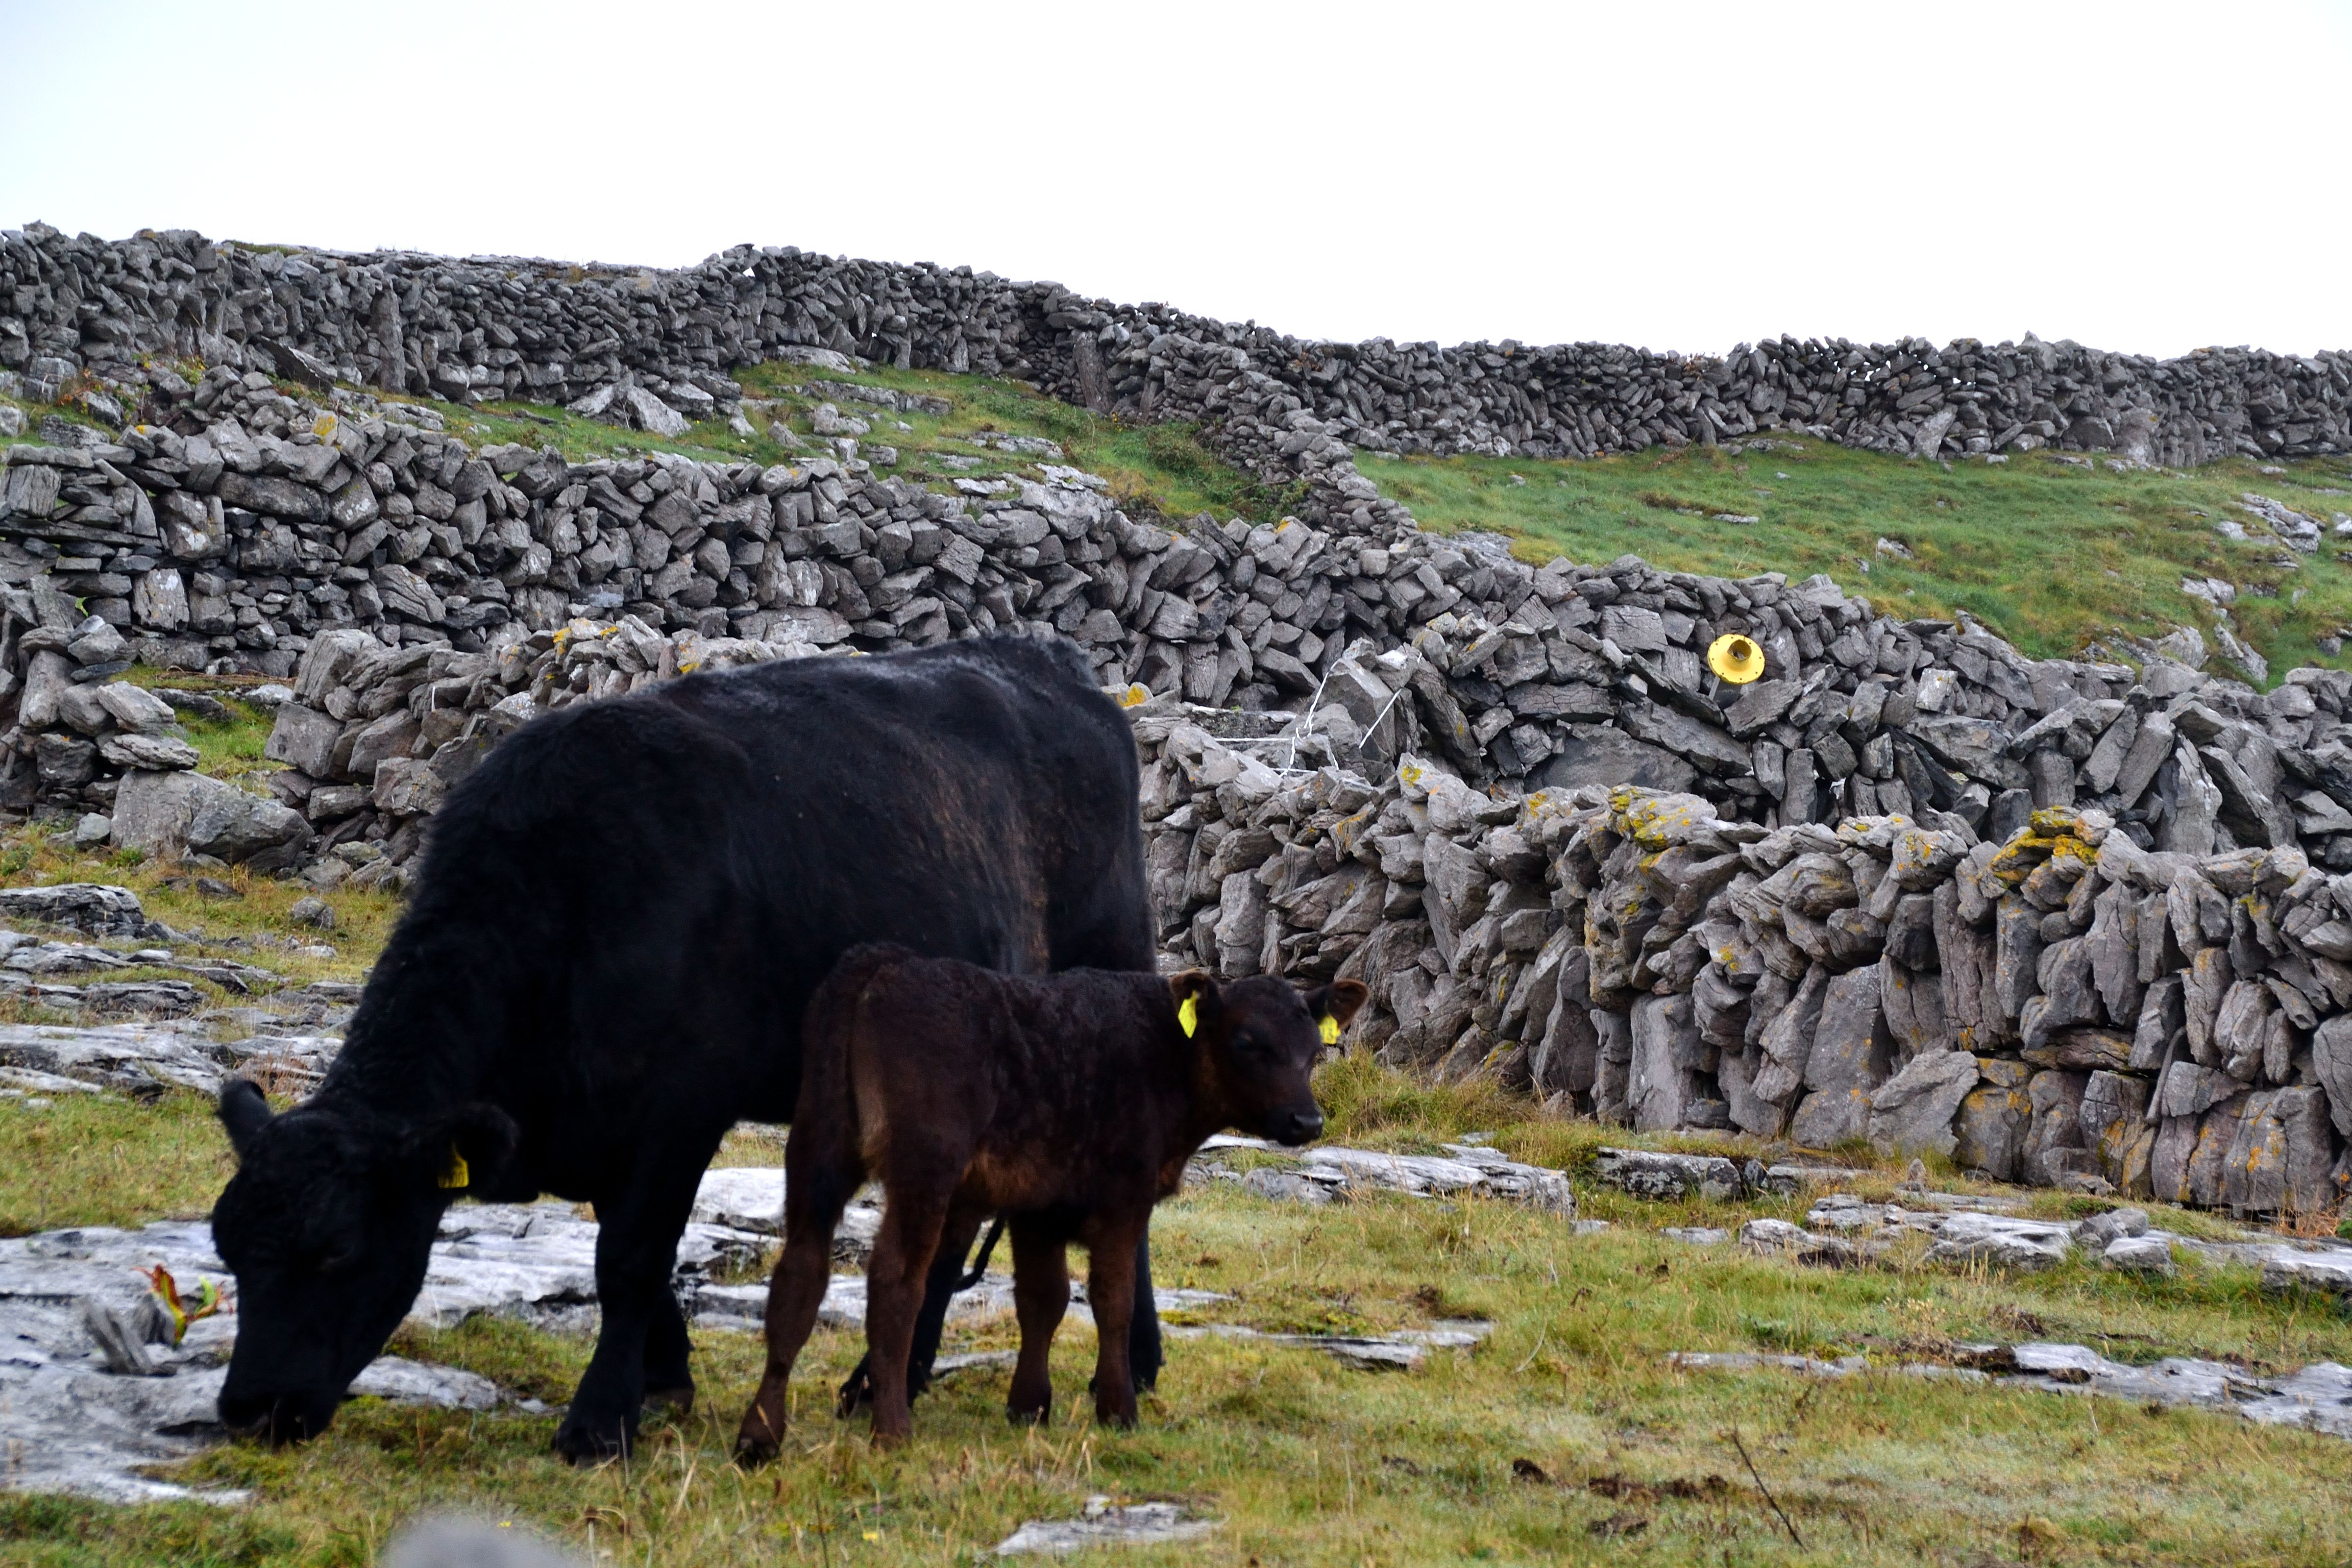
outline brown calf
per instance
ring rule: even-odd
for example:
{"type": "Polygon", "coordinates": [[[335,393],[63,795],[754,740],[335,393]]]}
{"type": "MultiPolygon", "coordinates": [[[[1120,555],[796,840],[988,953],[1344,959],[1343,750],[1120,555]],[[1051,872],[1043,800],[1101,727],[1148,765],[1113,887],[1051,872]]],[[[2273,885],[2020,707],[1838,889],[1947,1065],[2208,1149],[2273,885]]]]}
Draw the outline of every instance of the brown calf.
{"type": "Polygon", "coordinates": [[[827,1288],[832,1232],[848,1198],[870,1173],[886,1186],[886,1207],[869,1266],[866,1307],[874,1436],[887,1443],[909,1434],[907,1373],[916,1310],[935,1253],[962,1257],[989,1213],[1003,1215],[1012,1236],[1022,1348],[1008,1402],[1012,1416],[1044,1419],[1051,1409],[1048,1348],[1067,1304],[1066,1244],[1086,1245],[1098,1348],[1095,1389],[1098,1419],[1130,1426],[1137,1411],[1127,1352],[1137,1247],[1156,1201],[1179,1190],[1185,1163],[1212,1132],[1233,1126],[1295,1146],[1319,1135],[1323,1120],[1308,1084],[1318,1053],[1362,1005],[1366,987],[1351,980],[1304,992],[1280,980],[1253,977],[1222,986],[1201,971],[1170,976],[1086,970],[1019,977],[878,944],[851,951],[814,996],[805,1022],[803,1080],[786,1155],[785,1241],[766,1306],[766,1373],[739,1431],[738,1454],[753,1462],[772,1456],[786,1423],[786,1383],[827,1288]]]}

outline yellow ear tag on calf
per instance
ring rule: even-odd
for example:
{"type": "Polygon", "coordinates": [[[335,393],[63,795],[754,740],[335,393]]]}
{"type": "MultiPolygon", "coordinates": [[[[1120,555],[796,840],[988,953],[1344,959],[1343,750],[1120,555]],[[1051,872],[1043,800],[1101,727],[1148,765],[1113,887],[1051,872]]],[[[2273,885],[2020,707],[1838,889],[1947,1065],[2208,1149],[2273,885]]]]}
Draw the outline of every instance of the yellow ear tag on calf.
{"type": "Polygon", "coordinates": [[[1183,1033],[1189,1037],[1195,1034],[1197,1027],[1197,999],[1188,995],[1180,1005],[1177,1016],[1183,1033]]]}
{"type": "Polygon", "coordinates": [[[1326,1045],[1337,1045],[1340,1037],[1340,1026],[1335,1017],[1326,1015],[1319,1021],[1321,1040],[1326,1045]]]}
{"type": "Polygon", "coordinates": [[[453,1147],[451,1152],[449,1167],[438,1180],[438,1186],[445,1189],[464,1189],[468,1185],[470,1173],[468,1165],[463,1155],[453,1147]]]}

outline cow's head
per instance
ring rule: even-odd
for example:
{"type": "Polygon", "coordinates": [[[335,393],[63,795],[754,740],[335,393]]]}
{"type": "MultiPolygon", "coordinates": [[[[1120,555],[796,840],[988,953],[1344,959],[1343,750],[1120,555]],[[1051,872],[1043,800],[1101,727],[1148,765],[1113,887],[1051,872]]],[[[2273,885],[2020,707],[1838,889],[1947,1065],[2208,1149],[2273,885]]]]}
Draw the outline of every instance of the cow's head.
{"type": "Polygon", "coordinates": [[[225,1086],[218,1110],[240,1163],[212,1215],[215,1249],[237,1279],[236,1346],[218,1404],[224,1425],[280,1442],[304,1440],[324,1430],[351,1382],[376,1356],[404,1316],[422,1284],[439,1217],[457,1191],[455,1173],[488,1173],[502,1162],[516,1138],[512,1122],[494,1107],[470,1106],[404,1131],[332,1105],[313,1102],[274,1117],[257,1088],[240,1078],[225,1086]]]}
{"type": "Polygon", "coordinates": [[[1250,977],[1222,985],[1203,971],[1190,971],[1170,977],[1169,985],[1181,1025],[1198,1043],[1204,1079],[1226,1125],[1294,1147],[1321,1135],[1324,1118],[1312,1095],[1310,1077],[1322,1050],[1333,1043],[1367,998],[1366,985],[1349,979],[1307,990],[1273,977],[1250,977]]]}

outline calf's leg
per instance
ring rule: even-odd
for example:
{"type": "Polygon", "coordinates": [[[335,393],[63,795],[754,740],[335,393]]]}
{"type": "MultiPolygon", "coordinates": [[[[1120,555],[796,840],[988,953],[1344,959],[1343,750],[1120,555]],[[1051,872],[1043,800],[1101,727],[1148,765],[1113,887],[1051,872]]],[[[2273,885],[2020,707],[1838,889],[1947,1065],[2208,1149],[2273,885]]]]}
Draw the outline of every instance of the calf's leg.
{"type": "MultiPolygon", "coordinates": [[[[788,1386],[791,1371],[814,1324],[830,1279],[831,1240],[842,1212],[861,1174],[856,1169],[812,1170],[794,1165],[787,1182],[785,1242],[772,1275],[764,1313],[766,1361],[761,1384],[740,1425],[736,1447],[738,1462],[753,1466],[774,1457],[789,1417],[788,1386]]],[[[796,1127],[792,1137],[800,1140],[804,1133],[796,1127]]]]}
{"type": "Polygon", "coordinates": [[[1068,1281],[1066,1246],[1062,1237],[1037,1223],[1015,1218],[1009,1223],[1014,1261],[1016,1312],[1021,1329],[1021,1351],[1008,1396],[1008,1418],[1041,1422],[1049,1419],[1052,1401],[1049,1363],[1051,1342],[1068,1305],[1068,1281]]]}
{"type": "MultiPolygon", "coordinates": [[[[961,1247],[950,1247],[944,1235],[928,1274],[910,1342],[908,1384],[909,1399],[927,1390],[948,1311],[965,1268],[964,1258],[971,1239],[967,1236],[961,1247]]],[[[872,1398],[870,1354],[856,1365],[839,1389],[837,1409],[844,1417],[872,1398]]]]}
{"type": "Polygon", "coordinates": [[[1096,1320],[1098,1346],[1094,1388],[1097,1420],[1105,1426],[1133,1426],[1137,1415],[1136,1385],[1131,1367],[1129,1332],[1136,1306],[1138,1250],[1148,1215],[1113,1215],[1098,1220],[1089,1239],[1089,1304],[1096,1320]]]}
{"type": "Polygon", "coordinates": [[[893,1444],[911,1435],[908,1388],[909,1355],[924,1276],[930,1270],[949,1211],[951,1185],[900,1176],[888,1186],[884,1215],[868,1268],[866,1322],[874,1438],[877,1444],[893,1444]]]}

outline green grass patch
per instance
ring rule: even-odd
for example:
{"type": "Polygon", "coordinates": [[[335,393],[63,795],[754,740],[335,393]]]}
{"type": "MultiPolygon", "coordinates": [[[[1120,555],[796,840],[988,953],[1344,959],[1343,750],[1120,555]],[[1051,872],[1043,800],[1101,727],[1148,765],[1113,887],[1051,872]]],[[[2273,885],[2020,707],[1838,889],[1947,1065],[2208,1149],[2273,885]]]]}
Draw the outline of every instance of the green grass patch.
{"type": "Polygon", "coordinates": [[[47,1109],[27,1110],[20,1100],[0,1100],[0,1236],[80,1226],[133,1226],[159,1219],[203,1217],[233,1169],[230,1152],[208,1097],[175,1091],[147,1106],[111,1094],[55,1094],[47,1109]]]}
{"type": "Polygon", "coordinates": [[[2326,523],[2352,505],[2352,464],[2342,458],[2291,461],[2280,476],[2237,458],[2187,472],[2080,467],[2046,453],[1947,465],[1851,450],[1807,438],[1737,455],[1700,447],[1571,461],[1476,458],[1358,458],[1360,468],[1433,531],[1485,530],[1513,535],[1524,558],[1599,563],[1633,552],[1663,569],[1738,577],[1775,570],[1795,578],[1822,572],[1887,613],[1908,618],[1969,613],[2033,657],[2064,657],[2115,631],[2152,637],[2183,623],[2212,629],[2209,608],[2180,591],[2183,576],[2221,578],[2239,588],[2233,624],[2277,668],[2321,660],[2314,642],[2352,621],[2352,570],[2336,555],[2348,542],[2329,534],[2315,557],[2222,537],[2217,522],[2256,523],[2237,501],[2248,490],[2272,497],[2326,523]],[[1877,548],[1884,538],[1910,552],[1909,559],[1877,548]]]}
{"type": "MultiPolygon", "coordinates": [[[[748,1475],[729,1464],[734,1424],[756,1378],[760,1347],[747,1333],[696,1333],[697,1408],[652,1417],[637,1460],[576,1472],[546,1451],[554,1416],[423,1412],[353,1401],[324,1439],[297,1450],[230,1444],[170,1473],[257,1494],[242,1510],[0,1500],[0,1562],[366,1563],[417,1511],[453,1508],[514,1522],[616,1563],[929,1563],[972,1560],[1024,1519],[1074,1515],[1088,1494],[1185,1500],[1226,1521],[1207,1544],[1122,1552],[1137,1563],[1446,1564],[1466,1563],[2015,1561],[2022,1540],[2040,1562],[2332,1562],[2352,1548],[2352,1524],[2330,1505],[2352,1468],[2342,1441],[2210,1414],[1871,1374],[1836,1382],[1672,1370],[1667,1351],[1702,1349],[1865,1354],[1882,1367],[1947,1355],[1954,1341],[2022,1338],[2033,1324],[2129,1360],[2182,1350],[2273,1367],[2352,1354],[2352,1322],[2230,1280],[2146,1282],[2074,1268],[2023,1278],[1906,1268],[1834,1272],[1677,1244],[1631,1226],[1586,1238],[1514,1205],[1384,1198],[1310,1210],[1213,1187],[1165,1205],[1154,1229],[1163,1280],[1234,1295],[1203,1316],[1269,1327],[1384,1329],[1477,1312],[1497,1326],[1475,1352],[1441,1352],[1410,1375],[1355,1373],[1308,1351],[1212,1338],[1181,1340],[1136,1432],[1100,1431],[1085,1417],[1091,1336],[1066,1327],[1055,1363],[1057,1420],[1041,1430],[1005,1425],[1002,1370],[963,1372],[917,1405],[914,1443],[885,1454],[829,1413],[831,1390],[862,1349],[857,1335],[820,1331],[795,1381],[794,1426],[777,1465],[748,1475]],[[1732,1445],[1735,1431],[1807,1543],[1792,1547],[1732,1445]]],[[[519,1393],[560,1401],[584,1365],[589,1342],[491,1321],[402,1335],[396,1349],[482,1372],[519,1393]]],[[[955,1331],[950,1350],[1010,1346],[1013,1325],[1000,1319],[955,1331]]]]}

